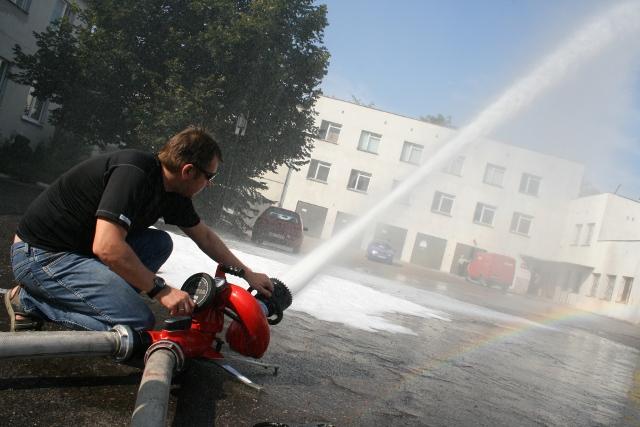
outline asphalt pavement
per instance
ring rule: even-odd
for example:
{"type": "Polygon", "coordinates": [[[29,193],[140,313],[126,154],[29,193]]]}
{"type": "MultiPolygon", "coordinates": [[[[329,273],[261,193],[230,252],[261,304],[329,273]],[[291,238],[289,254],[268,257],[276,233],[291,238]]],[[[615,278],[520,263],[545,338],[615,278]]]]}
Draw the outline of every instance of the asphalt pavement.
{"type": "MultiPolygon", "coordinates": [[[[477,286],[448,275],[402,265],[387,266],[356,258],[348,269],[344,264],[327,268],[326,272],[449,314],[451,322],[394,314],[385,317],[413,331],[414,335],[355,329],[336,321],[321,321],[302,312],[288,310],[282,323],[272,328],[271,345],[261,361],[279,366],[278,375],[251,364],[223,349],[232,365],[264,388],[260,392],[241,384],[214,364],[196,361],[174,379],[167,423],[174,426],[251,426],[264,420],[292,425],[330,423],[339,426],[495,426],[640,425],[640,335],[638,326],[583,312],[570,311],[562,305],[477,286]]],[[[0,366],[0,425],[55,426],[110,426],[129,425],[142,370],[113,362],[110,358],[7,359],[0,366]]],[[[231,246],[293,264],[299,257],[243,242],[230,241],[231,246]]],[[[0,330],[7,330],[6,315],[1,310],[0,330]]],[[[151,305],[161,321],[164,315],[161,307],[151,305]]]]}

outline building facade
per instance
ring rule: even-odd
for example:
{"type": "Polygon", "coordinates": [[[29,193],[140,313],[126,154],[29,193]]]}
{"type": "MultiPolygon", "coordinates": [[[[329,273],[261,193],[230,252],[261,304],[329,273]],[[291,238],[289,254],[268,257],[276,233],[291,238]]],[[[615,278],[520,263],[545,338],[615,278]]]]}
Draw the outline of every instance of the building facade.
{"type": "Polygon", "coordinates": [[[72,8],[70,2],[63,0],[40,1],[24,0],[0,0],[0,143],[10,141],[17,135],[24,136],[31,141],[32,146],[47,140],[52,136],[54,129],[47,121],[50,107],[48,100],[44,100],[33,97],[31,93],[32,88],[15,83],[7,78],[9,72],[12,68],[13,48],[16,44],[20,45],[25,53],[32,53],[37,49],[36,42],[33,32],[43,32],[49,24],[64,17],[72,17],[72,8]]]}
{"type": "Polygon", "coordinates": [[[640,288],[634,283],[640,272],[640,203],[614,194],[606,193],[576,199],[571,203],[562,238],[558,259],[573,267],[565,270],[565,274],[556,276],[554,281],[548,281],[553,288],[549,290],[554,299],[587,310],[609,316],[640,323],[640,288]]]}
{"type": "MultiPolygon", "coordinates": [[[[453,271],[460,256],[470,257],[477,250],[513,254],[547,255],[557,248],[557,236],[561,233],[569,204],[579,193],[583,167],[575,163],[516,147],[491,141],[483,141],[454,158],[445,168],[435,171],[386,213],[356,244],[363,248],[371,239],[384,239],[390,242],[401,260],[440,270],[453,271]]],[[[264,178],[270,181],[270,192],[266,196],[281,203],[282,207],[300,212],[310,236],[327,239],[380,200],[404,179],[414,172],[455,134],[455,130],[335,99],[322,97],[316,106],[320,134],[308,165],[299,171],[291,171],[287,180],[284,171],[264,178]]]]}
{"type": "MultiPolygon", "coordinates": [[[[457,154],[446,167],[433,171],[353,242],[354,249],[364,249],[371,240],[387,240],[401,261],[452,273],[460,273],[460,265],[481,250],[514,257],[517,265],[512,291],[540,295],[591,310],[596,306],[603,312],[612,312],[606,299],[591,300],[584,290],[598,273],[606,280],[615,275],[613,292],[608,284],[597,288],[597,292],[616,295],[624,304],[618,306],[618,317],[639,322],[638,312],[633,319],[634,301],[640,300],[634,293],[633,283],[638,263],[631,250],[635,243],[611,240],[621,238],[634,240],[638,231],[633,229],[636,217],[640,222],[640,212],[631,216],[630,202],[610,194],[579,198],[584,169],[582,165],[553,156],[485,139],[457,154]],[[578,243],[572,244],[579,232],[578,243]]],[[[284,208],[297,211],[303,219],[309,238],[328,239],[381,200],[401,182],[417,170],[456,134],[455,130],[329,97],[321,97],[316,105],[318,134],[309,163],[298,171],[285,168],[264,177],[269,187],[264,195],[284,208]]]]}

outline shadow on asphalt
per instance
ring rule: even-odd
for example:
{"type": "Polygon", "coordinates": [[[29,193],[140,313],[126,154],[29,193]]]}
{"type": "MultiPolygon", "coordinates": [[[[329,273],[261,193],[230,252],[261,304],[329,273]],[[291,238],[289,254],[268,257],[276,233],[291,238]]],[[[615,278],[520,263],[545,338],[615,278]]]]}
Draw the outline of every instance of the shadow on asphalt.
{"type": "Polygon", "coordinates": [[[93,376],[71,377],[46,376],[26,377],[19,377],[7,379],[0,382],[0,390],[15,390],[38,389],[50,388],[87,387],[119,386],[126,385],[139,384],[141,379],[142,373],[136,373],[123,376],[93,376]]]}

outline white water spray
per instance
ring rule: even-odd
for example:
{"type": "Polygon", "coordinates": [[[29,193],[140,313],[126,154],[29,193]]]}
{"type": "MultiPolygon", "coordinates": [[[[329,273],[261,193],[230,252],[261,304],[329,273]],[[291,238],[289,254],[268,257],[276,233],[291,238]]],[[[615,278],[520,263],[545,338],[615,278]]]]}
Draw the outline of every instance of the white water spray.
{"type": "Polygon", "coordinates": [[[518,81],[484,110],[423,165],[405,180],[392,192],[365,214],[335,236],[324,243],[285,274],[282,278],[294,293],[299,291],[311,280],[318,270],[335,256],[371,222],[416,185],[426,178],[432,171],[440,168],[456,154],[471,145],[478,143],[480,138],[487,135],[498,126],[514,116],[546,90],[566,76],[572,69],[576,69],[618,38],[640,31],[640,2],[633,1],[616,6],[609,11],[583,27],[559,48],[548,56],[528,75],[518,81]]]}

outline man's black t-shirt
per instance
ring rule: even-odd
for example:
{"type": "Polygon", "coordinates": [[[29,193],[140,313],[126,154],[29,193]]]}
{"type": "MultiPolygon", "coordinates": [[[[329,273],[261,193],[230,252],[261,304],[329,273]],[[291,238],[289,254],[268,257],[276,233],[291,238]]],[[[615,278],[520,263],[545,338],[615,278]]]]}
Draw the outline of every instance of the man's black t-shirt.
{"type": "Polygon", "coordinates": [[[52,251],[70,251],[91,255],[97,217],[119,224],[131,233],[151,226],[161,217],[168,223],[183,227],[196,226],[200,220],[190,199],[175,193],[166,192],[163,185],[160,161],[152,154],[136,150],[122,150],[112,153],[94,157],[76,166],[61,176],[31,204],[19,223],[17,233],[22,240],[36,247],[52,251]]]}

